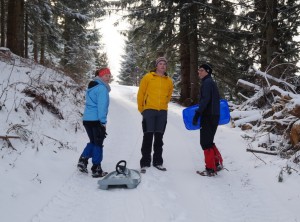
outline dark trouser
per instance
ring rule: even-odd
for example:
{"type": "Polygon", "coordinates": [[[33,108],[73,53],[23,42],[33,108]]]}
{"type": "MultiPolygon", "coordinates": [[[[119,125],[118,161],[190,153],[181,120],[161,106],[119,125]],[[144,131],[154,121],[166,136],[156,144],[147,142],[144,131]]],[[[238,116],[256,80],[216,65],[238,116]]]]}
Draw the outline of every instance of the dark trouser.
{"type": "Polygon", "coordinates": [[[90,141],[87,145],[83,151],[81,156],[88,159],[92,157],[92,163],[95,165],[99,165],[101,162],[103,158],[103,143],[106,136],[106,132],[104,127],[97,121],[84,121],[83,125],[84,125],[85,128],[90,141]]]}
{"type": "Polygon", "coordinates": [[[201,119],[200,139],[200,143],[203,150],[208,149],[213,147],[214,143],[214,137],[217,130],[218,125],[219,121],[219,116],[214,116],[214,115],[212,116],[202,116],[201,119]]]}
{"type": "Polygon", "coordinates": [[[151,163],[151,158],[152,144],[153,142],[153,165],[162,165],[163,163],[162,152],[163,154],[163,137],[165,130],[167,122],[167,111],[163,110],[159,111],[155,110],[145,110],[142,115],[143,115],[143,121],[142,123],[144,135],[143,136],[143,140],[141,149],[142,157],[140,161],[140,166],[143,167],[150,167],[151,163]],[[154,139],[154,144],[153,141],[153,137],[154,139]]]}
{"type": "Polygon", "coordinates": [[[144,133],[142,147],[141,149],[142,157],[140,161],[140,166],[143,167],[145,166],[150,167],[151,163],[151,154],[152,148],[153,137],[154,135],[154,140],[153,151],[154,149],[153,158],[153,164],[154,166],[163,164],[163,160],[162,156],[163,148],[162,149],[163,143],[163,134],[161,133],[155,132],[157,133],[150,132],[148,133],[144,133]]]}
{"type": "Polygon", "coordinates": [[[216,172],[216,154],[214,150],[215,145],[214,142],[214,137],[217,130],[218,125],[219,121],[219,116],[202,116],[201,119],[200,139],[200,143],[202,148],[204,151],[206,169],[212,169],[216,172]]]}

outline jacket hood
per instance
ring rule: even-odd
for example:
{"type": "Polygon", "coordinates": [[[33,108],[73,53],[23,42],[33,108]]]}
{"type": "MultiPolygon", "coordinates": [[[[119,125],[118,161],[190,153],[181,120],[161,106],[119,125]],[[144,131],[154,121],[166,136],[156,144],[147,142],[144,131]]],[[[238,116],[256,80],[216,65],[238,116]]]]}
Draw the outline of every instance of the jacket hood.
{"type": "Polygon", "coordinates": [[[94,81],[105,86],[107,89],[109,93],[111,91],[111,87],[98,76],[97,76],[92,80],[94,81]]]}

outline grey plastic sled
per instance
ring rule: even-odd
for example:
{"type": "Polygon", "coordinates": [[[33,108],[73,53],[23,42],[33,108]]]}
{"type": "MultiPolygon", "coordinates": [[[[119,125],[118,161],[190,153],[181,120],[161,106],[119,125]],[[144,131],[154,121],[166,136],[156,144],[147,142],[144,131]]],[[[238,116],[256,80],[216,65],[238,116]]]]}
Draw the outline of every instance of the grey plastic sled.
{"type": "Polygon", "coordinates": [[[112,172],[108,174],[102,179],[98,181],[99,187],[100,189],[107,190],[108,188],[119,187],[126,187],[130,189],[136,188],[137,186],[141,181],[141,177],[140,173],[136,170],[134,170],[126,168],[126,160],[122,160],[117,163],[116,167],[116,171],[112,172]]]}

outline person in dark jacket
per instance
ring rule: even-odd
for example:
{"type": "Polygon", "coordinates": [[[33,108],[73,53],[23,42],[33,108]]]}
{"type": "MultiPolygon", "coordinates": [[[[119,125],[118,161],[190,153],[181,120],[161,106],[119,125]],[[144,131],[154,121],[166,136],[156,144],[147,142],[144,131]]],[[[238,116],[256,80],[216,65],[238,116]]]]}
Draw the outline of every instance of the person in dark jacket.
{"type": "Polygon", "coordinates": [[[212,72],[211,65],[207,64],[202,64],[198,70],[198,74],[202,82],[200,90],[199,108],[196,111],[193,120],[193,124],[197,126],[197,124],[201,115],[200,123],[201,121],[200,136],[200,145],[204,151],[205,163],[205,170],[201,173],[210,176],[214,176],[217,172],[223,168],[223,160],[221,155],[219,151],[214,142],[214,137],[217,130],[218,125],[220,116],[220,97],[218,88],[211,76],[212,72]]]}
{"type": "Polygon", "coordinates": [[[109,83],[111,76],[111,71],[107,68],[103,68],[96,71],[94,79],[90,82],[86,91],[86,100],[84,112],[83,117],[83,124],[85,128],[89,138],[90,142],[86,146],[83,151],[79,159],[77,167],[81,172],[88,173],[87,167],[89,158],[93,158],[92,159],[93,166],[91,167],[92,175],[95,178],[104,176],[108,173],[102,170],[101,164],[103,157],[103,143],[106,136],[106,128],[107,118],[109,103],[109,96],[110,88],[109,83]]]}

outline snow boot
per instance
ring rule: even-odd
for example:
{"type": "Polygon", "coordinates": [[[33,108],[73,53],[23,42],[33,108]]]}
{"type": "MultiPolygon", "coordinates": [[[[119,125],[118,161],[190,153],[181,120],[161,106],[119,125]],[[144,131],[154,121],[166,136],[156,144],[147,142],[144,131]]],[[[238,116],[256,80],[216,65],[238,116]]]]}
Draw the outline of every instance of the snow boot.
{"type": "Polygon", "coordinates": [[[201,172],[202,171],[198,171],[196,172],[202,176],[205,176],[212,177],[216,175],[217,175],[217,173],[214,169],[206,168],[205,170],[201,172]]]}
{"type": "Polygon", "coordinates": [[[155,165],[153,166],[159,170],[164,171],[168,170],[162,165],[155,165]]]}
{"type": "Polygon", "coordinates": [[[97,164],[96,166],[95,164],[91,167],[92,173],[92,177],[97,178],[106,176],[108,173],[103,171],[101,167],[101,164],[97,164]]]}
{"type": "Polygon", "coordinates": [[[146,173],[146,172],[149,167],[144,166],[143,168],[142,166],[140,172],[142,173],[146,173]]]}
{"type": "Polygon", "coordinates": [[[223,165],[219,164],[216,164],[216,168],[217,172],[218,172],[224,169],[223,165]]]}
{"type": "Polygon", "coordinates": [[[84,173],[88,173],[87,167],[88,163],[88,158],[82,157],[82,155],[79,159],[77,166],[77,167],[79,171],[84,173]]]}

